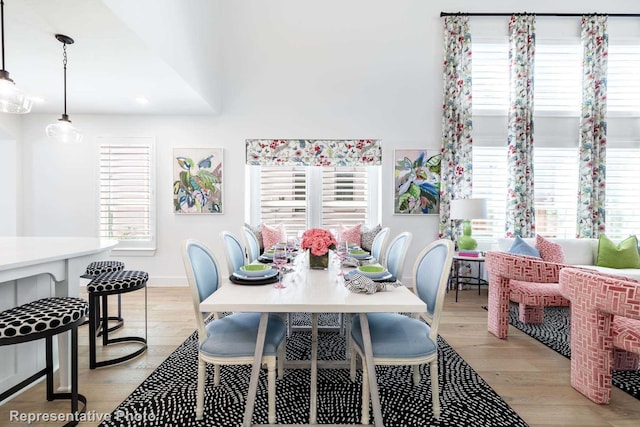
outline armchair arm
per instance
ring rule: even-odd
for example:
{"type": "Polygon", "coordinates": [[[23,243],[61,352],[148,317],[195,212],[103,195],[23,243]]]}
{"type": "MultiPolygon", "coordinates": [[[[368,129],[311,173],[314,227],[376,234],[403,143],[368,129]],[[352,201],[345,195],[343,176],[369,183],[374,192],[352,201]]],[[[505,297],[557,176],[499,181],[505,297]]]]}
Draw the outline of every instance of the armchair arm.
{"type": "Polygon", "coordinates": [[[570,268],[563,270],[560,274],[560,283],[561,293],[572,301],[579,301],[603,312],[619,316],[640,320],[640,284],[635,281],[626,280],[622,277],[577,269],[570,268]]]}
{"type": "Polygon", "coordinates": [[[488,251],[485,257],[485,262],[489,273],[508,279],[530,282],[547,283],[558,283],[560,270],[571,266],[565,264],[561,264],[545,261],[539,258],[528,256],[512,254],[506,252],[488,251]]]}

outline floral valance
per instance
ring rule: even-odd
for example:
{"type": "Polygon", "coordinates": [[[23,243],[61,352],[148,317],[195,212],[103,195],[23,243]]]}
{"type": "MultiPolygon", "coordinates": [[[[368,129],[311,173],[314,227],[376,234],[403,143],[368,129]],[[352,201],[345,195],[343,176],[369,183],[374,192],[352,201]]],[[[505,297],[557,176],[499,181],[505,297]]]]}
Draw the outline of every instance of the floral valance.
{"type": "Polygon", "coordinates": [[[369,166],[381,164],[381,145],[379,140],[362,139],[358,140],[323,140],[301,139],[247,139],[246,144],[246,165],[273,166],[369,166]]]}

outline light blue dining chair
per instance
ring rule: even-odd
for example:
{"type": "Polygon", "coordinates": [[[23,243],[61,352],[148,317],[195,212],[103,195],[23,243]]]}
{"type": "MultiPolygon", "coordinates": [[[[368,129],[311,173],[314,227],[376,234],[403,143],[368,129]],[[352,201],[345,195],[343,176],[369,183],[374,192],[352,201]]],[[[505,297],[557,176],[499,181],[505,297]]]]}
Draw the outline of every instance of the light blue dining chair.
{"type": "Polygon", "coordinates": [[[384,264],[389,272],[398,280],[402,280],[402,276],[404,268],[405,260],[408,249],[412,240],[412,232],[403,232],[394,238],[390,243],[386,254],[384,258],[386,265],[384,264]]]}
{"type": "Polygon", "coordinates": [[[257,260],[260,255],[260,246],[255,234],[246,226],[242,226],[242,237],[246,251],[247,257],[247,262],[251,263],[256,260],[257,260]]]}
{"type": "Polygon", "coordinates": [[[222,231],[220,235],[224,248],[226,261],[229,275],[236,271],[245,264],[245,254],[243,246],[236,236],[227,231],[222,231]]]}
{"type": "MultiPolygon", "coordinates": [[[[415,291],[426,305],[427,311],[419,314],[420,319],[396,313],[367,313],[373,352],[373,363],[379,365],[413,365],[413,381],[416,386],[420,381],[419,364],[429,364],[432,395],[432,406],[434,417],[439,420],[440,414],[437,339],[439,322],[450,272],[454,250],[453,241],[442,239],[429,244],[419,255],[414,266],[412,275],[415,281],[415,291]]],[[[364,360],[363,338],[359,316],[353,316],[351,328],[351,346],[355,351],[351,358],[351,379],[355,380],[356,354],[364,360]]],[[[369,416],[369,380],[366,369],[363,369],[362,404],[362,424],[368,424],[369,416]]]]}
{"type": "Polygon", "coordinates": [[[371,255],[376,259],[379,264],[385,265],[384,252],[385,245],[389,237],[390,227],[383,227],[378,233],[375,237],[372,243],[371,250],[371,255]]]}
{"type": "MultiPolygon", "coordinates": [[[[197,326],[198,338],[198,366],[196,419],[202,420],[204,408],[204,389],[206,378],[206,363],[214,364],[214,386],[220,385],[220,365],[231,365],[252,364],[254,355],[260,318],[260,313],[237,313],[222,317],[217,313],[202,313],[199,307],[201,302],[218,290],[220,282],[220,273],[217,261],[214,255],[203,243],[190,239],[182,242],[182,257],[192,295],[197,326]]],[[[262,363],[267,365],[268,399],[268,416],[269,424],[274,424],[276,420],[275,404],[276,378],[276,364],[278,372],[278,378],[282,378],[285,342],[285,324],[278,315],[270,315],[267,325],[262,363]]]]}

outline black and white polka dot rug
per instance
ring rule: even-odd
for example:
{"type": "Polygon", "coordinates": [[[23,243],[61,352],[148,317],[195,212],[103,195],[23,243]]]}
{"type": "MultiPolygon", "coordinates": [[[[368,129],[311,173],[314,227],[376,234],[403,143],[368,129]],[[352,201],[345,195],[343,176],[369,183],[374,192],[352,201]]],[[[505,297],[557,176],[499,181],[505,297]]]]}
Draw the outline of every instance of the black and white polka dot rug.
{"type": "MultiPolygon", "coordinates": [[[[515,305],[510,306],[509,321],[513,326],[569,359],[571,355],[570,344],[570,311],[569,307],[544,307],[544,321],[540,324],[526,324],[519,321],[518,316],[518,307],[515,305]]],[[[614,371],[612,381],[613,385],[636,398],[640,400],[640,371],[614,371]]]]}
{"type": "MultiPolygon", "coordinates": [[[[120,404],[102,426],[212,426],[221,427],[241,425],[250,375],[250,366],[222,366],[220,386],[213,386],[213,369],[209,365],[205,396],[205,412],[203,421],[195,421],[196,382],[197,378],[197,340],[195,332],[157,368],[125,401],[120,404]]],[[[521,426],[527,425],[443,339],[439,337],[439,376],[442,413],[439,422],[432,419],[430,385],[428,368],[422,367],[423,381],[417,386],[413,386],[410,367],[376,367],[385,426],[391,427],[424,426],[521,426]]],[[[320,369],[318,373],[318,424],[360,424],[361,380],[360,370],[355,383],[349,380],[349,369],[320,369]]],[[[310,370],[306,369],[285,369],[284,378],[277,381],[277,424],[308,423],[310,370]]],[[[345,338],[336,331],[319,333],[319,359],[332,360],[345,360],[345,338]]],[[[311,338],[309,331],[294,331],[287,342],[287,359],[302,360],[310,358],[311,338]]],[[[267,396],[266,371],[262,370],[253,421],[259,424],[267,424],[267,396]]]]}

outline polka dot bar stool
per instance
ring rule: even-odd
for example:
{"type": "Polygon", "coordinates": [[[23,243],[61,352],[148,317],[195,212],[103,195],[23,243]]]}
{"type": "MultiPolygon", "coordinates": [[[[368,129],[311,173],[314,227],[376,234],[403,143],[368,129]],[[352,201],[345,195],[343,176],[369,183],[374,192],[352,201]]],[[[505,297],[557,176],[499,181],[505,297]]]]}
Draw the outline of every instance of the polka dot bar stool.
{"type": "Polygon", "coordinates": [[[17,344],[45,338],[46,356],[46,367],[8,390],[0,394],[0,401],[4,400],[46,374],[46,396],[48,401],[60,399],[70,399],[73,418],[66,426],[73,426],[78,424],[79,414],[85,413],[87,400],[84,396],[78,393],[78,327],[85,319],[88,313],[88,302],[82,299],[70,297],[53,297],[42,299],[0,312],[0,346],[17,344]],[[53,336],[71,330],[71,393],[54,393],[53,388],[54,379],[53,374],[54,364],[53,357],[53,336]],[[78,411],[78,401],[82,402],[82,410],[78,411]]]}
{"type": "MultiPolygon", "coordinates": [[[[97,261],[89,264],[86,269],[85,274],[79,277],[87,279],[93,279],[104,273],[124,270],[125,265],[124,262],[118,261],[97,261]]],[[[114,325],[110,327],[108,332],[112,332],[123,326],[124,322],[121,313],[121,294],[117,294],[117,316],[109,316],[108,321],[117,321],[114,325]]],[[[102,335],[102,323],[98,321],[98,336],[102,335]]],[[[99,319],[101,318],[100,314],[99,305],[96,314],[99,319]]],[[[107,299],[107,296],[103,297],[107,299]]]]}
{"type": "Polygon", "coordinates": [[[148,280],[148,273],[141,271],[123,270],[103,273],[91,281],[87,286],[87,290],[89,298],[89,323],[90,357],[90,369],[117,364],[133,359],[146,351],[147,347],[147,301],[146,284],[148,280]],[[112,359],[99,361],[96,360],[96,338],[98,334],[98,318],[97,314],[100,302],[102,302],[101,317],[101,324],[106,325],[108,320],[107,296],[135,291],[141,289],[145,289],[145,338],[134,336],[120,337],[109,339],[109,328],[102,328],[102,345],[106,346],[110,344],[125,342],[140,342],[143,346],[129,354],[112,359]]]}

